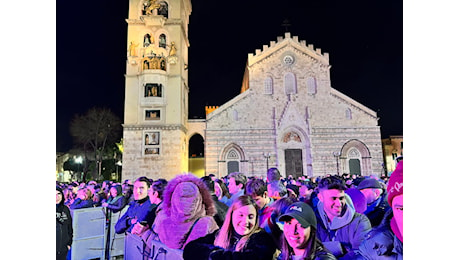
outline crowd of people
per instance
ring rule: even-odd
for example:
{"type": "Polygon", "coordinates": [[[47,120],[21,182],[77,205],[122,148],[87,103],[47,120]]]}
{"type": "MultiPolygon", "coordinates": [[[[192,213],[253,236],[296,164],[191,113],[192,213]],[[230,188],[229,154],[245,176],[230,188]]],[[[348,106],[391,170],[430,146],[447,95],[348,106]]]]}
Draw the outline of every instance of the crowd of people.
{"type": "Polygon", "coordinates": [[[219,179],[213,174],[199,178],[192,174],[180,174],[170,180],[161,179],[153,180],[143,176],[133,182],[126,180],[122,183],[114,183],[110,181],[81,183],[73,182],[69,184],[56,183],[56,259],[65,259],[72,244],[72,220],[69,210],[92,207],[104,207],[114,213],[128,207],[115,226],[115,233],[137,235],[151,248],[153,241],[159,241],[170,248],[183,250],[183,259],[344,259],[403,259],[403,164],[401,160],[389,179],[370,176],[329,175],[313,178],[307,176],[282,178],[277,168],[268,169],[266,178],[247,177],[244,173],[235,172],[219,179]]]}

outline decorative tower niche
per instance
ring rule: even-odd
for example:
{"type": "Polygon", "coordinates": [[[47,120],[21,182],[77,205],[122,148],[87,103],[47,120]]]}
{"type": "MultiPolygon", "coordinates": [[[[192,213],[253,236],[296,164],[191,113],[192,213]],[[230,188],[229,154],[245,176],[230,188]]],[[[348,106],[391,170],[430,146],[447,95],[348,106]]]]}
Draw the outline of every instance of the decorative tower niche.
{"type": "Polygon", "coordinates": [[[129,0],[129,6],[127,44],[127,57],[125,81],[125,102],[123,132],[124,151],[123,156],[123,179],[133,180],[141,175],[154,179],[162,178],[171,179],[177,174],[188,171],[188,142],[187,138],[188,102],[188,76],[186,68],[188,61],[188,25],[191,12],[191,0],[129,0]]]}

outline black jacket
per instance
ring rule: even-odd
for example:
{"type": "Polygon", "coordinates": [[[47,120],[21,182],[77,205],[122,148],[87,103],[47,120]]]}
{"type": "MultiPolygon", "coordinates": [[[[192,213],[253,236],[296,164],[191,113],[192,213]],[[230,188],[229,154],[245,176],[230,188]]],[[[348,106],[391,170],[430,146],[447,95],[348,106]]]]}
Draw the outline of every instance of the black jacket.
{"type": "Polygon", "coordinates": [[[217,212],[214,216],[214,219],[219,227],[221,227],[225,219],[226,214],[228,209],[228,206],[224,203],[219,201],[216,195],[212,195],[212,198],[214,202],[217,212]]]}
{"type": "Polygon", "coordinates": [[[122,210],[127,204],[126,198],[123,196],[118,196],[120,197],[112,198],[109,202],[108,200],[107,210],[108,208],[111,212],[116,213],[122,210]]]}
{"type": "Polygon", "coordinates": [[[73,235],[72,220],[69,208],[65,206],[62,199],[60,204],[56,204],[56,254],[58,255],[67,254],[68,249],[67,246],[71,246],[72,242],[73,235]]]}
{"type": "Polygon", "coordinates": [[[403,244],[396,236],[392,230],[390,224],[393,214],[391,208],[385,215],[381,223],[378,227],[373,228],[371,232],[367,235],[365,240],[361,244],[359,248],[358,253],[355,257],[355,259],[362,260],[380,260],[378,259],[387,260],[393,259],[396,260],[403,260],[403,244]]]}
{"type": "Polygon", "coordinates": [[[371,223],[372,227],[374,227],[378,226],[381,222],[386,212],[391,208],[388,203],[387,200],[387,195],[385,194],[378,198],[374,203],[369,206],[363,214],[367,216],[371,223]]]}
{"type": "MultiPolygon", "coordinates": [[[[318,246],[315,253],[313,260],[337,260],[337,258],[332,254],[326,251],[323,247],[319,246],[318,246]]],[[[277,259],[279,260],[283,259],[283,254],[280,254],[277,259]]],[[[292,259],[292,255],[291,257],[288,259],[292,259]]]]}
{"type": "MultiPolygon", "coordinates": [[[[190,259],[197,260],[209,260],[207,259],[217,260],[272,260],[276,249],[276,246],[269,234],[262,230],[250,236],[246,247],[243,251],[239,252],[227,250],[214,246],[214,241],[216,237],[217,231],[190,242],[185,246],[183,254],[184,260],[190,259]]],[[[234,237],[231,241],[232,244],[236,244],[238,240],[234,237]]]]}

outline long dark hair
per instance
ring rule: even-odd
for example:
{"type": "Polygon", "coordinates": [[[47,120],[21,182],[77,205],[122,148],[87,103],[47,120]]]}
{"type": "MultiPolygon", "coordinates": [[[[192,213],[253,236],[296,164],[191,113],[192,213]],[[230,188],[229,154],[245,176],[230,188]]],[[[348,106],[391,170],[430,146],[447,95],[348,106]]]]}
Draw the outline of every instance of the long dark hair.
{"type": "MultiPolygon", "coordinates": [[[[316,253],[318,249],[324,248],[323,244],[322,243],[317,237],[317,232],[316,227],[310,226],[310,236],[305,249],[302,259],[313,260],[315,257],[316,253]]],[[[281,245],[281,260],[289,260],[291,255],[293,254],[293,250],[288,243],[284,235],[282,236],[281,245]]]]}

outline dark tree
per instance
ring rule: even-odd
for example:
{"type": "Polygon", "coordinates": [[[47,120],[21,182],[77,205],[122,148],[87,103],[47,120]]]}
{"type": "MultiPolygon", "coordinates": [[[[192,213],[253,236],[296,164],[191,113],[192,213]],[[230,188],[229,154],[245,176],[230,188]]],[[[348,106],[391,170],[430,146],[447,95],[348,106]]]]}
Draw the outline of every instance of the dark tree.
{"type": "Polygon", "coordinates": [[[104,156],[113,158],[113,150],[112,148],[120,139],[122,131],[121,120],[110,110],[106,108],[92,108],[84,115],[75,115],[70,124],[70,132],[75,144],[84,150],[85,156],[85,161],[90,161],[90,157],[93,158],[96,164],[92,171],[93,179],[101,179],[102,162],[104,156]]]}

